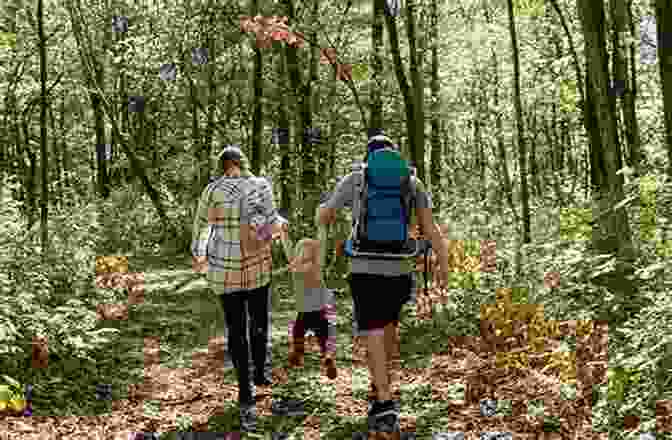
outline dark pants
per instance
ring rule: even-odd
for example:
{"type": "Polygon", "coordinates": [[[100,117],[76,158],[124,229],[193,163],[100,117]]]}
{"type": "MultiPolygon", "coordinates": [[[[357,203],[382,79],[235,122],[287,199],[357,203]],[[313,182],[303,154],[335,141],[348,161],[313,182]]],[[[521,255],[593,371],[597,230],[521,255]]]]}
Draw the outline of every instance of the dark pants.
{"type": "Polygon", "coordinates": [[[411,299],[413,286],[413,279],[411,275],[393,276],[353,273],[350,277],[350,281],[355,319],[357,330],[362,331],[377,329],[381,329],[390,323],[398,321],[402,306],[411,299]]]}
{"type": "Polygon", "coordinates": [[[334,310],[333,305],[322,306],[320,311],[304,312],[299,312],[292,328],[292,336],[294,341],[302,343],[305,336],[305,332],[309,329],[313,330],[318,338],[322,354],[326,353],[328,348],[332,353],[335,349],[335,324],[333,314],[330,317],[330,311],[334,310]]]}
{"type": "Polygon", "coordinates": [[[225,316],[228,333],[228,344],[234,366],[237,372],[239,391],[239,402],[245,404],[254,403],[254,384],[251,370],[257,378],[263,377],[266,362],[269,320],[270,283],[262,287],[248,291],[219,295],[225,312],[225,316]],[[254,368],[251,369],[249,363],[251,352],[254,368]],[[249,316],[250,341],[248,341],[248,318],[249,316]]]}

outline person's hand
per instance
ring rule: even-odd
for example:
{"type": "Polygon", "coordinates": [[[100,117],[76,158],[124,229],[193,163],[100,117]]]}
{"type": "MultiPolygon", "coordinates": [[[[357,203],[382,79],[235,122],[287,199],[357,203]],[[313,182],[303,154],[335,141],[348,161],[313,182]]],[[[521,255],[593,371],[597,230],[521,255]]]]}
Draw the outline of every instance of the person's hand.
{"type": "Polygon", "coordinates": [[[196,257],[193,257],[192,261],[193,271],[199,273],[203,273],[207,272],[207,256],[200,256],[196,257]]]}
{"type": "Polygon", "coordinates": [[[272,237],[273,240],[284,240],[287,238],[288,226],[286,223],[284,223],[280,225],[274,225],[272,237]]]}
{"type": "Polygon", "coordinates": [[[444,289],[448,287],[449,270],[448,257],[440,258],[437,254],[436,259],[439,260],[435,267],[438,269],[437,274],[437,280],[439,284],[439,289],[444,289]]]}

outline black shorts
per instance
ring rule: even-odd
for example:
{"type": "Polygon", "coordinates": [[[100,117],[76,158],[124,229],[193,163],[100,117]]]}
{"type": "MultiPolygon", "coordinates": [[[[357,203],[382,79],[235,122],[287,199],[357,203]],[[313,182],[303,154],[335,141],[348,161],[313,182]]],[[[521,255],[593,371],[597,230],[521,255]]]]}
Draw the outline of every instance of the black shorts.
{"type": "Polygon", "coordinates": [[[410,299],[413,286],[412,275],[390,276],[354,273],[350,275],[349,281],[351,289],[356,323],[359,330],[366,330],[379,329],[390,323],[398,320],[402,306],[410,299]]]}

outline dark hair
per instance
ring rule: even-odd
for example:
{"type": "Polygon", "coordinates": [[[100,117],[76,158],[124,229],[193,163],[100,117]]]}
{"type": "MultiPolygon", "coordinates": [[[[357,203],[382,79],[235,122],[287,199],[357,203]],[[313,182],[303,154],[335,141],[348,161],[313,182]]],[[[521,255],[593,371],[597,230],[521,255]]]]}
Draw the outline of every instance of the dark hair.
{"type": "Polygon", "coordinates": [[[240,167],[241,163],[242,153],[238,145],[227,145],[224,149],[220,154],[219,160],[221,168],[225,171],[231,168],[232,163],[238,167],[240,167]]]}
{"type": "Polygon", "coordinates": [[[372,152],[382,148],[390,148],[394,149],[399,150],[398,146],[394,144],[390,138],[381,133],[374,136],[370,137],[367,143],[367,152],[363,161],[367,163],[369,154],[372,152]]]}

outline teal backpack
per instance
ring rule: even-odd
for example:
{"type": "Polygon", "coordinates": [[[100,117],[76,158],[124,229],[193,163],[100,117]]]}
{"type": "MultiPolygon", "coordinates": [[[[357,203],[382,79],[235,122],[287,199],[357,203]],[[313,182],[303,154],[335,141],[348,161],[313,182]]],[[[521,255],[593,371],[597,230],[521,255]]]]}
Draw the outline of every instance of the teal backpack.
{"type": "MultiPolygon", "coordinates": [[[[355,180],[355,190],[352,213],[353,225],[351,237],[344,243],[344,252],[348,257],[397,260],[414,258],[424,253],[426,264],[431,246],[429,240],[416,240],[408,238],[408,230],[415,199],[415,181],[414,170],[402,157],[398,150],[387,137],[379,135],[370,139],[366,161],[362,164],[354,164],[353,169],[355,180]]],[[[424,277],[427,285],[427,271],[424,277]]],[[[426,272],[429,265],[425,264],[426,272]]]]}

